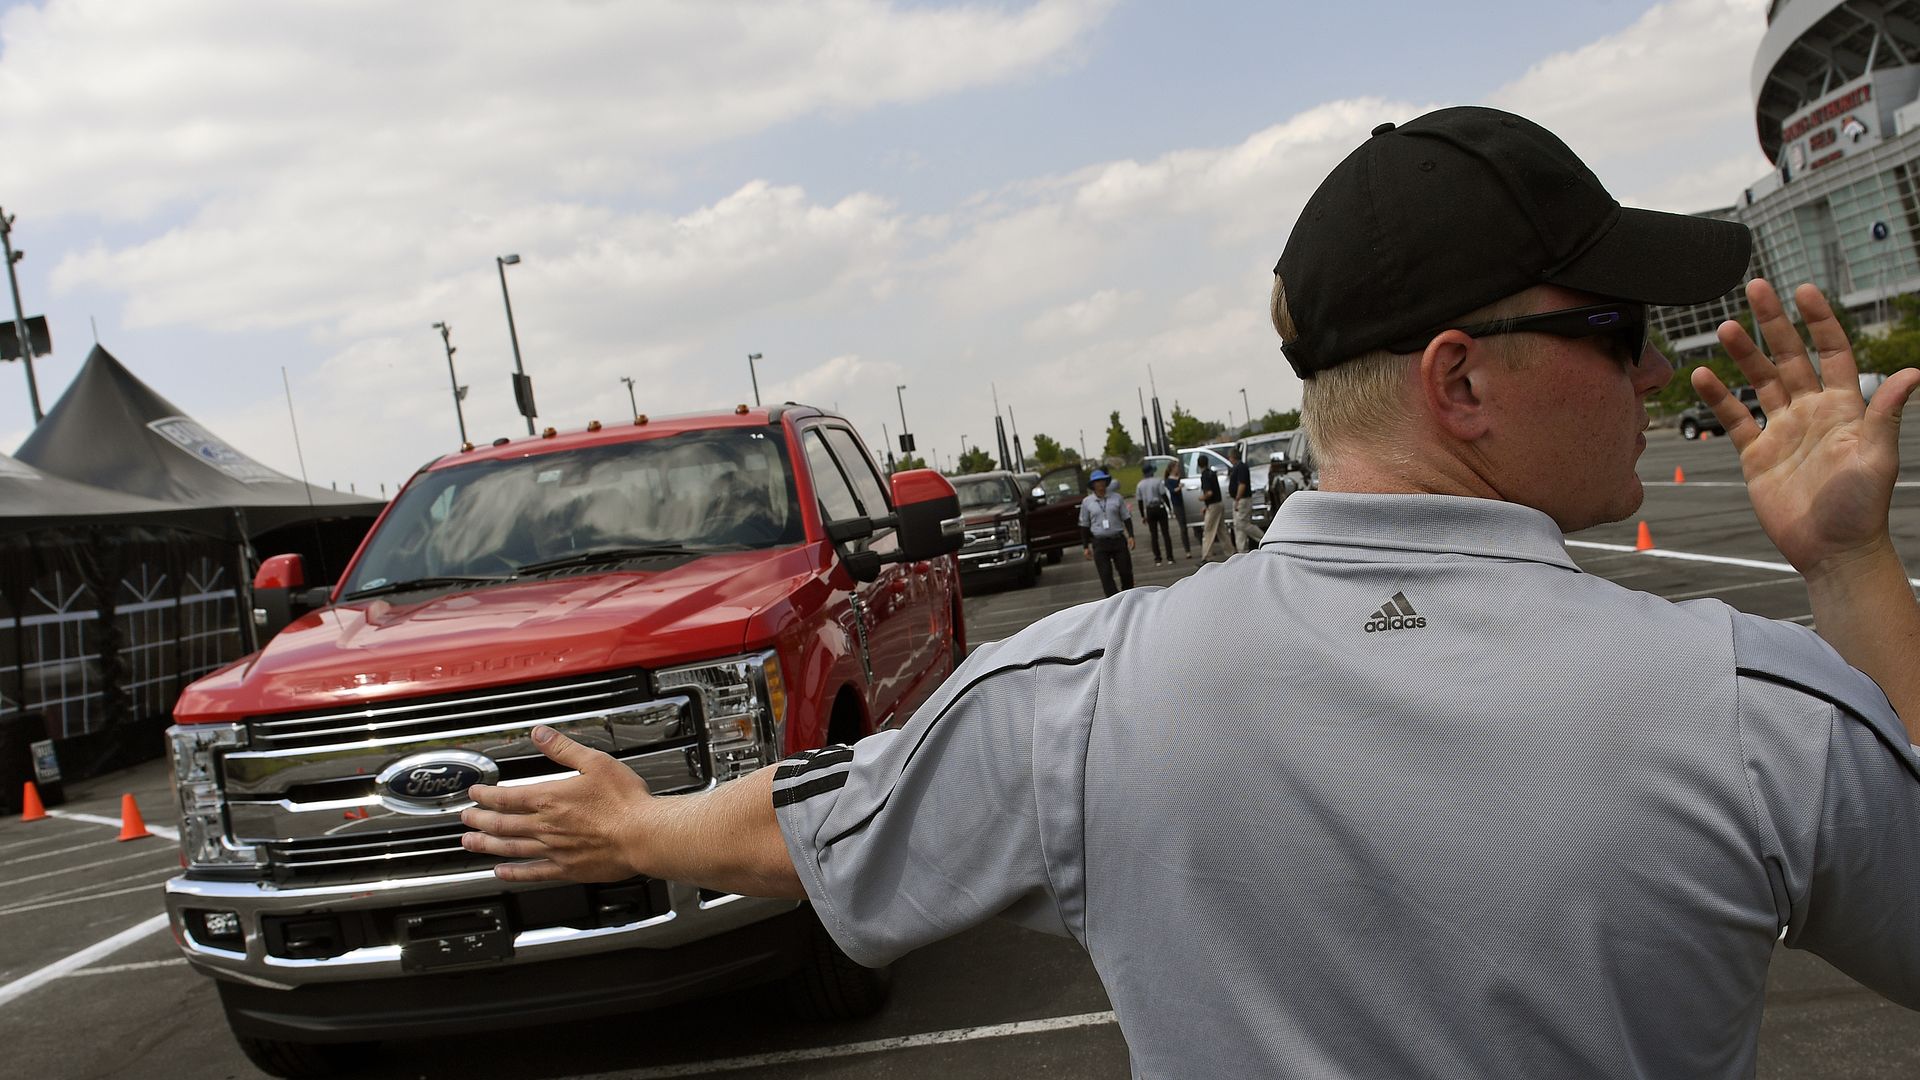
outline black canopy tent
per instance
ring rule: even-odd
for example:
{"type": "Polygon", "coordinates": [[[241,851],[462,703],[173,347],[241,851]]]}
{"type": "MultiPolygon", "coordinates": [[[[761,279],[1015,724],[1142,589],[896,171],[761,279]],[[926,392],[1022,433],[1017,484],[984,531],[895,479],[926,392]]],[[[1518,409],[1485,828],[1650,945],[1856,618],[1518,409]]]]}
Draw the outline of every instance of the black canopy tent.
{"type": "Polygon", "coordinates": [[[219,508],[232,514],[234,532],[250,541],[261,557],[288,551],[303,553],[323,580],[338,572],[384,504],[381,500],[317,487],[285,475],[246,456],[145,384],[105,349],[96,345],[71,385],[15,454],[20,461],[65,479],[194,508],[219,508]]]}
{"type": "Polygon", "coordinates": [[[60,748],[63,768],[81,776],[156,755],[175,700],[186,682],[254,648],[249,583],[260,559],[287,551],[304,555],[316,585],[338,573],[384,504],[379,500],[314,487],[277,472],[244,455],[147,386],[107,351],[96,345],[73,382],[0,475],[0,725],[42,725],[60,748]]]}
{"type": "Polygon", "coordinates": [[[26,745],[52,738],[68,776],[85,776],[109,767],[153,756],[176,696],[188,680],[244,654],[244,553],[223,510],[184,506],[64,480],[0,454],[0,778],[0,803],[12,803],[27,772],[26,745]]]}

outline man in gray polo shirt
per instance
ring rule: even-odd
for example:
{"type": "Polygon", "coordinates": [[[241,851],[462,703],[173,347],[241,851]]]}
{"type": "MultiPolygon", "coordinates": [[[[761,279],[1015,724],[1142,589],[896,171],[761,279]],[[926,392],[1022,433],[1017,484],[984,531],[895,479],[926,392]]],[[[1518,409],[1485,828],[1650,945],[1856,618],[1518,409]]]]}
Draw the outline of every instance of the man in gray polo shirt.
{"type": "Polygon", "coordinates": [[[793,760],[702,796],[656,800],[617,762],[549,734],[548,753],[583,772],[549,791],[474,787],[469,847],[531,861],[499,867],[502,878],[602,880],[643,873],[738,891],[806,898],[847,954],[874,965],[998,915],[1076,937],[1092,955],[1142,1077],[1749,1077],[1775,941],[1812,950],[1900,1004],[1920,1008],[1920,759],[1909,744],[1920,724],[1920,613],[1888,535],[1898,415],[1920,372],[1899,373],[1864,405],[1842,330],[1817,290],[1796,293],[1832,387],[1824,388],[1771,287],[1755,280],[1747,292],[1777,367],[1731,322],[1721,338],[1763,398],[1765,432],[1710,374],[1695,380],[1738,449],[1761,526],[1807,579],[1820,635],[1706,600],[1676,605],[1580,572],[1561,534],[1632,514],[1647,398],[1673,374],[1645,337],[1645,304],[1703,302],[1738,284],[1749,258],[1743,226],[1621,208],[1560,140],[1519,116],[1456,108],[1380,129],[1330,175],[1306,206],[1277,268],[1272,312],[1305,393],[1323,486],[1282,504],[1260,548],[1167,589],[1142,589],[1056,614],[975,653],[905,728],[793,760]],[[1244,678],[1233,657],[1189,657],[1183,680],[1161,679],[1155,651],[1164,641],[1277,637],[1293,661],[1285,687],[1244,678]]]}

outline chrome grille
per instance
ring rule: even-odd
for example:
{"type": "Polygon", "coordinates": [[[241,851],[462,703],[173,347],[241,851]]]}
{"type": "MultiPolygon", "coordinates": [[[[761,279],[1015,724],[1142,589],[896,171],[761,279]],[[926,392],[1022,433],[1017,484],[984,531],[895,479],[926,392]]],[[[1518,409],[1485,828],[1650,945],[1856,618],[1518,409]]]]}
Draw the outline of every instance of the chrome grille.
{"type": "Polygon", "coordinates": [[[520,686],[405,701],[373,703],[358,708],[305,712],[253,720],[248,726],[254,750],[317,747],[432,734],[436,732],[539,722],[547,717],[584,713],[638,703],[647,700],[646,676],[636,671],[529,686],[520,686]]]}
{"type": "Polygon", "coordinates": [[[700,714],[691,694],[672,692],[650,697],[646,675],[622,673],[558,683],[478,690],[464,695],[370,704],[363,708],[257,718],[251,722],[249,746],[222,755],[219,768],[230,841],[260,848],[274,880],[287,886],[367,882],[482,870],[498,861],[461,848],[460,806],[417,802],[381,789],[374,779],[396,761],[437,751],[475,753],[498,766],[497,784],[511,785],[544,781],[567,773],[530,741],[533,725],[546,724],[586,745],[613,755],[661,794],[699,790],[709,783],[710,769],[700,738],[700,714]]]}
{"type": "Polygon", "coordinates": [[[420,829],[395,831],[376,838],[328,838],[263,845],[275,882],[306,885],[350,882],[382,877],[456,873],[488,868],[503,860],[463,849],[459,837],[468,830],[456,823],[420,829]]]}

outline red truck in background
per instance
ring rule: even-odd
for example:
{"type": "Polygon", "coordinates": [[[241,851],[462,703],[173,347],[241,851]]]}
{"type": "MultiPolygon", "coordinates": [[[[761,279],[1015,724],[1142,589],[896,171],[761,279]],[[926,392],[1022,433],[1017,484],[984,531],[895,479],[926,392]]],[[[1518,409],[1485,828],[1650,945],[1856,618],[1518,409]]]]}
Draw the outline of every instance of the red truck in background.
{"type": "Polygon", "coordinates": [[[625,761],[658,795],[706,791],[801,749],[845,741],[903,722],[957,666],[965,651],[956,556],[962,533],[953,487],[931,470],[882,475],[851,425],[826,411],[795,405],[650,420],[467,448],[425,465],[393,500],[335,586],[308,590],[298,555],[268,559],[255,582],[255,620],[273,637],[261,651],[195,682],[180,697],[170,731],[185,869],[165,889],[174,935],[193,966],[215,979],[232,1030],[252,1062],[276,1076],[319,1075],[352,1067],[370,1043],[624,1012],[783,976],[797,1007],[823,1019],[864,1015],[883,1004],[888,979],[845,958],[804,904],[731,895],[645,878],[601,885],[503,883],[490,870],[498,860],[464,850],[458,816],[470,785],[535,783],[568,775],[533,747],[529,730],[543,722],[625,761]]]}

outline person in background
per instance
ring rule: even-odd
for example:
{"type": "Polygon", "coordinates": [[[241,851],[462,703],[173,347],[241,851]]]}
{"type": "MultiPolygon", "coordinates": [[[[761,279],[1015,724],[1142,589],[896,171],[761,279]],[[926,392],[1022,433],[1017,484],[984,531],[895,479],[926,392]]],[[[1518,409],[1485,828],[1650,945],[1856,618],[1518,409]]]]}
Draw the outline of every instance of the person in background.
{"type": "Polygon", "coordinates": [[[1130,555],[1135,543],[1132,514],[1120,492],[1111,490],[1111,476],[1103,469],[1095,469],[1090,478],[1091,493],[1081,503],[1079,518],[1086,556],[1095,562],[1105,596],[1112,597],[1117,591],[1113,572],[1117,566],[1120,582],[1119,588],[1130,589],[1135,586],[1130,555]]]}
{"type": "MultiPolygon", "coordinates": [[[[1209,460],[1202,456],[1200,478],[1200,499],[1203,509],[1203,532],[1199,558],[1204,562],[1212,557],[1215,540],[1221,538],[1224,510],[1220,481],[1209,460]]],[[[1231,540],[1227,544],[1227,554],[1233,554],[1231,540]]]]}
{"type": "Polygon", "coordinates": [[[1251,498],[1252,493],[1250,468],[1242,459],[1240,448],[1236,446],[1228,450],[1230,465],[1228,477],[1228,491],[1231,497],[1234,512],[1231,547],[1240,551],[1250,551],[1260,543],[1260,536],[1252,521],[1251,498]]]}
{"type": "Polygon", "coordinates": [[[1136,485],[1135,506],[1147,523],[1155,566],[1162,565],[1161,542],[1165,538],[1166,562],[1173,561],[1173,546],[1168,524],[1168,498],[1165,482],[1155,475],[1155,466],[1149,462],[1143,465],[1141,481],[1136,485]]]}
{"type": "MultiPolygon", "coordinates": [[[[1184,552],[1189,560],[1193,558],[1191,536],[1183,485],[1184,471],[1177,457],[1167,465],[1164,486],[1167,496],[1167,502],[1173,517],[1178,523],[1178,531],[1184,552]]],[[[1172,561],[1172,551],[1169,543],[1168,562],[1172,561]]]]}

